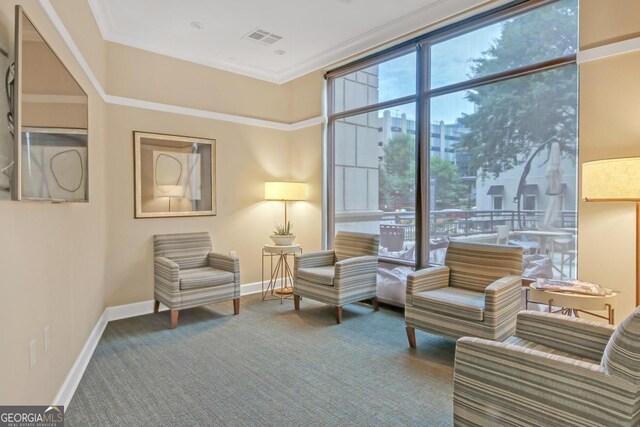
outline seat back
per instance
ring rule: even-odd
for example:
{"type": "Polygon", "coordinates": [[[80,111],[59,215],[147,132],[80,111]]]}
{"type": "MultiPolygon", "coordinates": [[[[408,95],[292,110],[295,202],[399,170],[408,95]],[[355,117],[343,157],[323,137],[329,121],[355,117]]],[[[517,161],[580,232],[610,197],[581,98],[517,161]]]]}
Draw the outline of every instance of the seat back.
{"type": "Polygon", "coordinates": [[[334,243],[334,249],[336,261],[340,261],[351,258],[361,256],[369,256],[373,255],[377,256],[379,247],[379,235],[363,233],[338,231],[336,235],[334,243]]]}
{"type": "Polygon", "coordinates": [[[522,247],[456,242],[451,242],[448,247],[444,264],[450,268],[450,286],[457,287],[483,293],[485,288],[496,280],[506,276],[513,275],[522,275],[523,251],[522,247]]]}
{"type": "Polygon", "coordinates": [[[620,323],[613,333],[604,351],[601,365],[606,369],[609,374],[623,379],[636,385],[640,385],[640,307],[638,307],[620,323]]]}
{"type": "Polygon", "coordinates": [[[174,234],[154,235],[154,255],[168,258],[177,263],[181,269],[187,269],[208,266],[208,255],[212,249],[210,237],[208,232],[198,232],[196,233],[182,233],[174,234]]]}

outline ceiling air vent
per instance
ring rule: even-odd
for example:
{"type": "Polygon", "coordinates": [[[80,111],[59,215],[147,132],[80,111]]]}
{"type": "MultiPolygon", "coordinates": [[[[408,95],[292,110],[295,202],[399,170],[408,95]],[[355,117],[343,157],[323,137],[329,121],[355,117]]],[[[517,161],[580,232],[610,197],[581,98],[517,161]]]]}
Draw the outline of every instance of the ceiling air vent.
{"type": "Polygon", "coordinates": [[[272,33],[266,31],[261,29],[256,29],[244,37],[248,39],[257,42],[266,46],[270,46],[282,39],[282,37],[272,33]]]}

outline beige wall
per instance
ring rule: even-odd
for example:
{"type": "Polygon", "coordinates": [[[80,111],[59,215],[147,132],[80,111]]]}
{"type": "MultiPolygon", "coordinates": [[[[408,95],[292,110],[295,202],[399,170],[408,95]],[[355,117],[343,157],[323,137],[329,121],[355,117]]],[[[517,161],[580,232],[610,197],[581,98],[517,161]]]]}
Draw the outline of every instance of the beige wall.
{"type": "MultiPolygon", "coordinates": [[[[106,230],[105,162],[105,114],[103,105],[36,0],[25,0],[20,2],[40,31],[89,95],[91,147],[89,151],[91,202],[87,204],[60,204],[8,201],[6,193],[0,193],[0,234],[1,238],[0,255],[1,276],[0,285],[3,297],[3,308],[0,315],[0,404],[43,404],[51,402],[104,309],[106,230]],[[37,344],[37,363],[32,371],[29,367],[29,344],[34,338],[37,344]],[[50,326],[51,344],[48,352],[44,352],[43,329],[50,326]]],[[[15,1],[0,2],[0,29],[12,39],[15,1]]]]}
{"type": "MultiPolygon", "coordinates": [[[[580,162],[616,157],[640,156],[640,89],[638,79],[640,67],[640,52],[634,52],[580,64],[580,162]]],[[[638,255],[635,250],[635,206],[631,203],[589,203],[581,202],[579,208],[579,253],[578,257],[579,277],[620,291],[616,316],[619,321],[635,307],[635,267],[638,255]]],[[[582,49],[634,37],[640,35],[640,2],[633,0],[618,0],[603,7],[603,2],[596,0],[580,0],[580,39],[582,49]]]]}
{"type": "Polygon", "coordinates": [[[108,61],[107,90],[109,94],[218,112],[288,123],[290,114],[290,91],[287,85],[279,85],[184,61],[114,43],[108,43],[107,50],[108,61]]]}
{"type": "Polygon", "coordinates": [[[289,137],[287,132],[151,111],[110,105],[107,113],[108,143],[106,158],[109,238],[106,262],[107,273],[106,305],[110,306],[153,299],[153,253],[152,236],[156,234],[197,231],[207,231],[212,235],[213,249],[224,253],[234,249],[241,260],[242,284],[260,281],[260,250],[267,241],[275,221],[282,222],[283,208],[281,202],[264,202],[264,181],[290,179],[289,137]],[[217,215],[212,217],[153,219],[134,219],[133,150],[133,130],[203,137],[216,139],[217,215]]]}

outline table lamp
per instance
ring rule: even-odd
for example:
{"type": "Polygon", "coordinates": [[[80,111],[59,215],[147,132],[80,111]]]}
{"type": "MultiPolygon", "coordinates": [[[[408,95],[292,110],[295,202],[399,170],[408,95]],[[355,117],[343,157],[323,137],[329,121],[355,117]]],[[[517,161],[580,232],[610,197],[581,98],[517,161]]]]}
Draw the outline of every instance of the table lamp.
{"type": "Polygon", "coordinates": [[[284,224],[286,227],[287,221],[287,205],[288,201],[306,200],[306,183],[290,182],[265,182],[265,200],[276,200],[284,202],[284,224]]]}
{"type": "Polygon", "coordinates": [[[640,265],[637,258],[640,254],[640,157],[631,157],[627,158],[617,158],[587,162],[582,165],[582,198],[588,202],[636,202],[636,291],[635,300],[636,306],[640,305],[640,265]]]}

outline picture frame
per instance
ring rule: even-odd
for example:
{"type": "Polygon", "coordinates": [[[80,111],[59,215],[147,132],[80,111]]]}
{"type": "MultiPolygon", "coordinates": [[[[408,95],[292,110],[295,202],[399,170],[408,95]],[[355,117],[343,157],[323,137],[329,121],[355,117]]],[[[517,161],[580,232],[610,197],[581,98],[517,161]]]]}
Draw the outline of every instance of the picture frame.
{"type": "Polygon", "coordinates": [[[202,216],[216,216],[216,160],[215,139],[134,131],[134,185],[135,189],[134,212],[135,218],[156,218],[202,216]]]}

